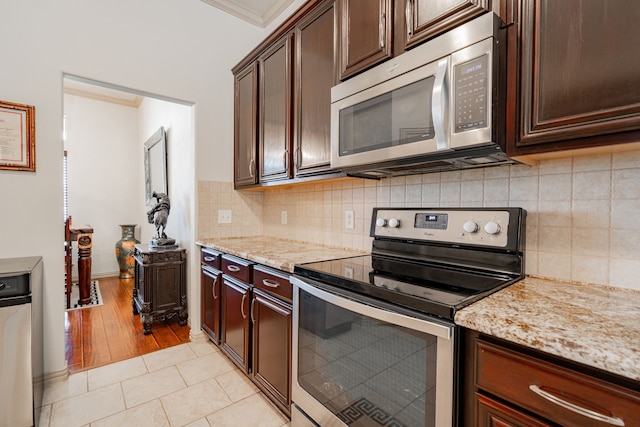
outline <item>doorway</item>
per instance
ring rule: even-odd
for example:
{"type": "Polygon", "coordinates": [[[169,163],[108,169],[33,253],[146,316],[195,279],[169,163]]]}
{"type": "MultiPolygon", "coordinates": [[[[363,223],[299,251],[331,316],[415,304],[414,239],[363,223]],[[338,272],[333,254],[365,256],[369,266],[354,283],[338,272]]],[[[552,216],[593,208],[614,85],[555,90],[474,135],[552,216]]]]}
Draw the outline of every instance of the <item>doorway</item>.
{"type": "MultiPolygon", "coordinates": [[[[167,173],[169,184],[169,196],[172,200],[171,214],[167,224],[167,234],[179,241],[184,247],[189,247],[192,240],[191,219],[181,216],[194,211],[195,195],[193,109],[190,103],[66,74],[63,79],[64,95],[64,149],[66,153],[65,214],[72,217],[73,225],[89,225],[93,230],[93,246],[91,252],[91,280],[98,280],[101,287],[122,288],[115,297],[122,298],[129,284],[118,278],[119,269],[115,254],[115,243],[122,238],[121,224],[137,224],[135,237],[144,244],[154,235],[155,227],[147,223],[144,168],[144,142],[161,126],[165,128],[167,135],[167,173]]],[[[73,252],[72,278],[77,281],[77,252],[73,252]]],[[[78,310],[90,318],[91,309],[78,310]]],[[[69,342],[67,337],[66,347],[75,344],[69,342]]]]}

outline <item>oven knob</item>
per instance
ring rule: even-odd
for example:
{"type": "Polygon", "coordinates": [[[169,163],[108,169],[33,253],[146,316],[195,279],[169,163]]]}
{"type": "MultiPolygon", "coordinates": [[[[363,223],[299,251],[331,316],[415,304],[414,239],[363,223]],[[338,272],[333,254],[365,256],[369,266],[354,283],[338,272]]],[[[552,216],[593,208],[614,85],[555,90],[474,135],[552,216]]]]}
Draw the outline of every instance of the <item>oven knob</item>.
{"type": "Polygon", "coordinates": [[[489,221],[484,227],[485,232],[489,234],[496,234],[500,233],[501,230],[500,225],[493,221],[489,221]]]}
{"type": "Polygon", "coordinates": [[[468,221],[463,224],[463,228],[465,232],[472,233],[478,231],[478,225],[476,222],[472,221],[468,221]]]}
{"type": "Polygon", "coordinates": [[[392,218],[391,218],[388,223],[389,227],[394,228],[396,228],[400,226],[400,222],[398,219],[392,218]]]}
{"type": "Polygon", "coordinates": [[[383,218],[378,218],[376,221],[376,226],[379,227],[383,227],[387,225],[387,221],[383,218]]]}

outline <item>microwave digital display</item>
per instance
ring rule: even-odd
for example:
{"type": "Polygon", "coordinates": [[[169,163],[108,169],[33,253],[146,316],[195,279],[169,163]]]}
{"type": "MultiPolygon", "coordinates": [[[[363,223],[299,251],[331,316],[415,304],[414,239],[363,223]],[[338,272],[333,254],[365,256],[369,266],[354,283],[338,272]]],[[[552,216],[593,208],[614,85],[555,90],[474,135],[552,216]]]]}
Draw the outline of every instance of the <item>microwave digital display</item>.
{"type": "Polygon", "coordinates": [[[472,129],[487,127],[487,75],[488,55],[486,54],[470,61],[454,66],[455,95],[455,132],[462,132],[472,129]]]}

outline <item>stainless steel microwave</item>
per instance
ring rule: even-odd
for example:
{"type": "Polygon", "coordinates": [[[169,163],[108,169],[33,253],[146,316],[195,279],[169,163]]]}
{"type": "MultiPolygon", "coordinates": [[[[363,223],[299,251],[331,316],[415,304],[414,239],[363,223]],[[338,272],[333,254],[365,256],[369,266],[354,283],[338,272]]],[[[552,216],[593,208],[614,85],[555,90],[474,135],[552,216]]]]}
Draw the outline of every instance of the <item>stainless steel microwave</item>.
{"type": "Polygon", "coordinates": [[[504,149],[505,82],[506,74],[504,29],[498,17],[492,13],[487,13],[367,71],[333,87],[331,93],[331,167],[344,170],[348,175],[374,178],[515,163],[506,157],[504,149]]]}

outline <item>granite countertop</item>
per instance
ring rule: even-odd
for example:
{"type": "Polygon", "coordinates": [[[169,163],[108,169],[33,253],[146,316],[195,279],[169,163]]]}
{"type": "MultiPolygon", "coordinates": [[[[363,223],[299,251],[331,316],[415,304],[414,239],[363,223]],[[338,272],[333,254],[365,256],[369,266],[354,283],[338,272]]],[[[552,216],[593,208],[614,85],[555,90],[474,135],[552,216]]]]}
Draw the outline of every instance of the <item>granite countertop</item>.
{"type": "Polygon", "coordinates": [[[296,264],[300,264],[362,255],[370,252],[335,247],[271,237],[258,236],[256,237],[236,237],[199,240],[196,244],[223,252],[278,269],[292,273],[296,264]]]}
{"type": "Polygon", "coordinates": [[[528,277],[457,312],[455,319],[456,324],[474,330],[635,380],[640,380],[640,292],[603,286],[579,284],[528,277]]]}
{"type": "MultiPolygon", "coordinates": [[[[512,285],[458,311],[455,317],[455,323],[464,327],[632,379],[640,382],[640,292],[603,286],[579,284],[532,277],[528,277],[512,285]]],[[[363,255],[369,252],[327,246],[270,237],[260,236],[206,239],[197,244],[291,273],[297,264],[363,255]]]]}

